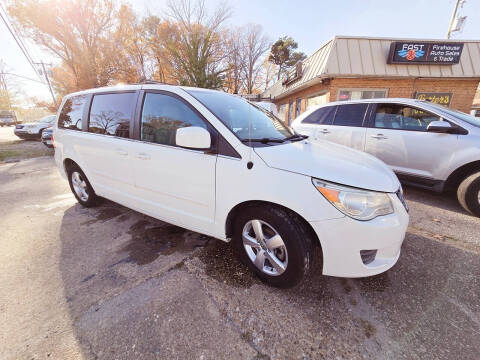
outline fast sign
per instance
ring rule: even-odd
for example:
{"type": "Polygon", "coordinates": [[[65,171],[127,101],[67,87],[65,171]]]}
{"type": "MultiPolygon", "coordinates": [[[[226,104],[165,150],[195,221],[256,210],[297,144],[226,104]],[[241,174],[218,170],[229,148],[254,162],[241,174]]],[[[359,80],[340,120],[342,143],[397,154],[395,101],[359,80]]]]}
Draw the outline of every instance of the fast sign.
{"type": "Polygon", "coordinates": [[[392,64],[406,64],[410,63],[421,64],[433,64],[446,65],[457,64],[459,63],[464,44],[455,42],[454,43],[420,42],[392,42],[391,44],[387,63],[392,64]]]}

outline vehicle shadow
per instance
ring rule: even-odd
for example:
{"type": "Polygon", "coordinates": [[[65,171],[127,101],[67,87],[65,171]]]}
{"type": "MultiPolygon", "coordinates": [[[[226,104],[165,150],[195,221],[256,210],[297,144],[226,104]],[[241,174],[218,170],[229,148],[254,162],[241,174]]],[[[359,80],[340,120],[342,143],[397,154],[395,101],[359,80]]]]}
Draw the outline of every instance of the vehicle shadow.
{"type": "Polygon", "coordinates": [[[405,198],[409,202],[413,202],[422,204],[465,215],[473,216],[462,207],[459,203],[455,192],[450,192],[438,193],[431,191],[410,186],[403,186],[405,198]]]}
{"type": "Polygon", "coordinates": [[[241,353],[227,336],[231,331],[262,358],[353,358],[374,357],[378,358],[421,357],[451,358],[452,354],[461,354],[464,359],[478,359],[480,350],[478,309],[480,305],[480,288],[476,282],[480,276],[480,256],[413,234],[408,234],[398,263],[386,273],[365,279],[340,279],[321,275],[321,261],[316,261],[310,276],[302,285],[292,289],[276,289],[262,283],[235,257],[229,244],[169,225],[107,201],[98,208],[89,210],[76,205],[65,211],[60,230],[62,246],[59,266],[74,332],[86,358],[163,358],[168,355],[180,358],[188,358],[208,350],[209,358],[222,357],[221,348],[231,351],[231,358],[242,358],[241,353]],[[197,307],[191,304],[203,298],[197,307]]]}

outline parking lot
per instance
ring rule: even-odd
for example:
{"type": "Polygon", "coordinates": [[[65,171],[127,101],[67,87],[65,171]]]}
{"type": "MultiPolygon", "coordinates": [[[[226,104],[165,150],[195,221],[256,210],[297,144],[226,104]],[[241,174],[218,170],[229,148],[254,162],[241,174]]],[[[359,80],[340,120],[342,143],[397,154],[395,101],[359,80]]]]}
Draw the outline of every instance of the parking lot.
{"type": "Polygon", "coordinates": [[[366,358],[479,359],[480,352],[480,221],[464,212],[452,196],[433,194],[411,188],[406,189],[411,221],[400,259],[396,266],[382,275],[363,279],[341,279],[322,276],[318,261],[310,279],[300,287],[288,290],[271,288],[258,281],[234,257],[228,244],[161,222],[107,201],[97,208],[87,209],[79,206],[71,194],[67,182],[61,179],[51,157],[41,157],[17,162],[0,164],[0,246],[0,285],[1,291],[0,354],[2,359],[53,359],[192,358],[206,359],[221,358],[327,358],[332,359],[366,358]]]}

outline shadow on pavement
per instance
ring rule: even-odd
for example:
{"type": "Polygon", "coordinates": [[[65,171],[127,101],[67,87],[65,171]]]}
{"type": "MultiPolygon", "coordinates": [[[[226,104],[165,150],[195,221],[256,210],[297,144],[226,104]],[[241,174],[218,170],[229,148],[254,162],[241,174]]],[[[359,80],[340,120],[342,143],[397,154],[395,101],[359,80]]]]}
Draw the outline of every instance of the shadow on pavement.
{"type": "MultiPolygon", "coordinates": [[[[75,334],[87,358],[200,358],[310,358],[448,358],[480,359],[480,261],[478,255],[445,245],[417,235],[408,234],[398,264],[389,271],[374,277],[359,279],[338,279],[321,275],[321,263],[315,264],[311,277],[299,287],[287,290],[271,288],[258,281],[234,256],[230,245],[153,219],[113,203],[107,202],[97,209],[85,209],[76,204],[66,211],[61,226],[62,251],[59,265],[75,334]]],[[[428,194],[425,201],[437,201],[428,194]]]]}

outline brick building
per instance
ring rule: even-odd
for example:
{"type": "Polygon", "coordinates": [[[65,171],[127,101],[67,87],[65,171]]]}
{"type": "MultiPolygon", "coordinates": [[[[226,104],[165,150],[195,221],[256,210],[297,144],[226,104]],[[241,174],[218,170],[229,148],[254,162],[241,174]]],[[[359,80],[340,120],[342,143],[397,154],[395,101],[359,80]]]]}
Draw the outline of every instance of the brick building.
{"type": "Polygon", "coordinates": [[[471,111],[473,101],[480,79],[480,41],[452,40],[445,41],[437,40],[402,40],[396,39],[337,36],[325,44],[312,55],[288,71],[285,76],[262,94],[262,98],[270,98],[276,105],[280,117],[290,123],[293,119],[311,106],[338,100],[390,97],[425,98],[468,113],[471,111]]]}

